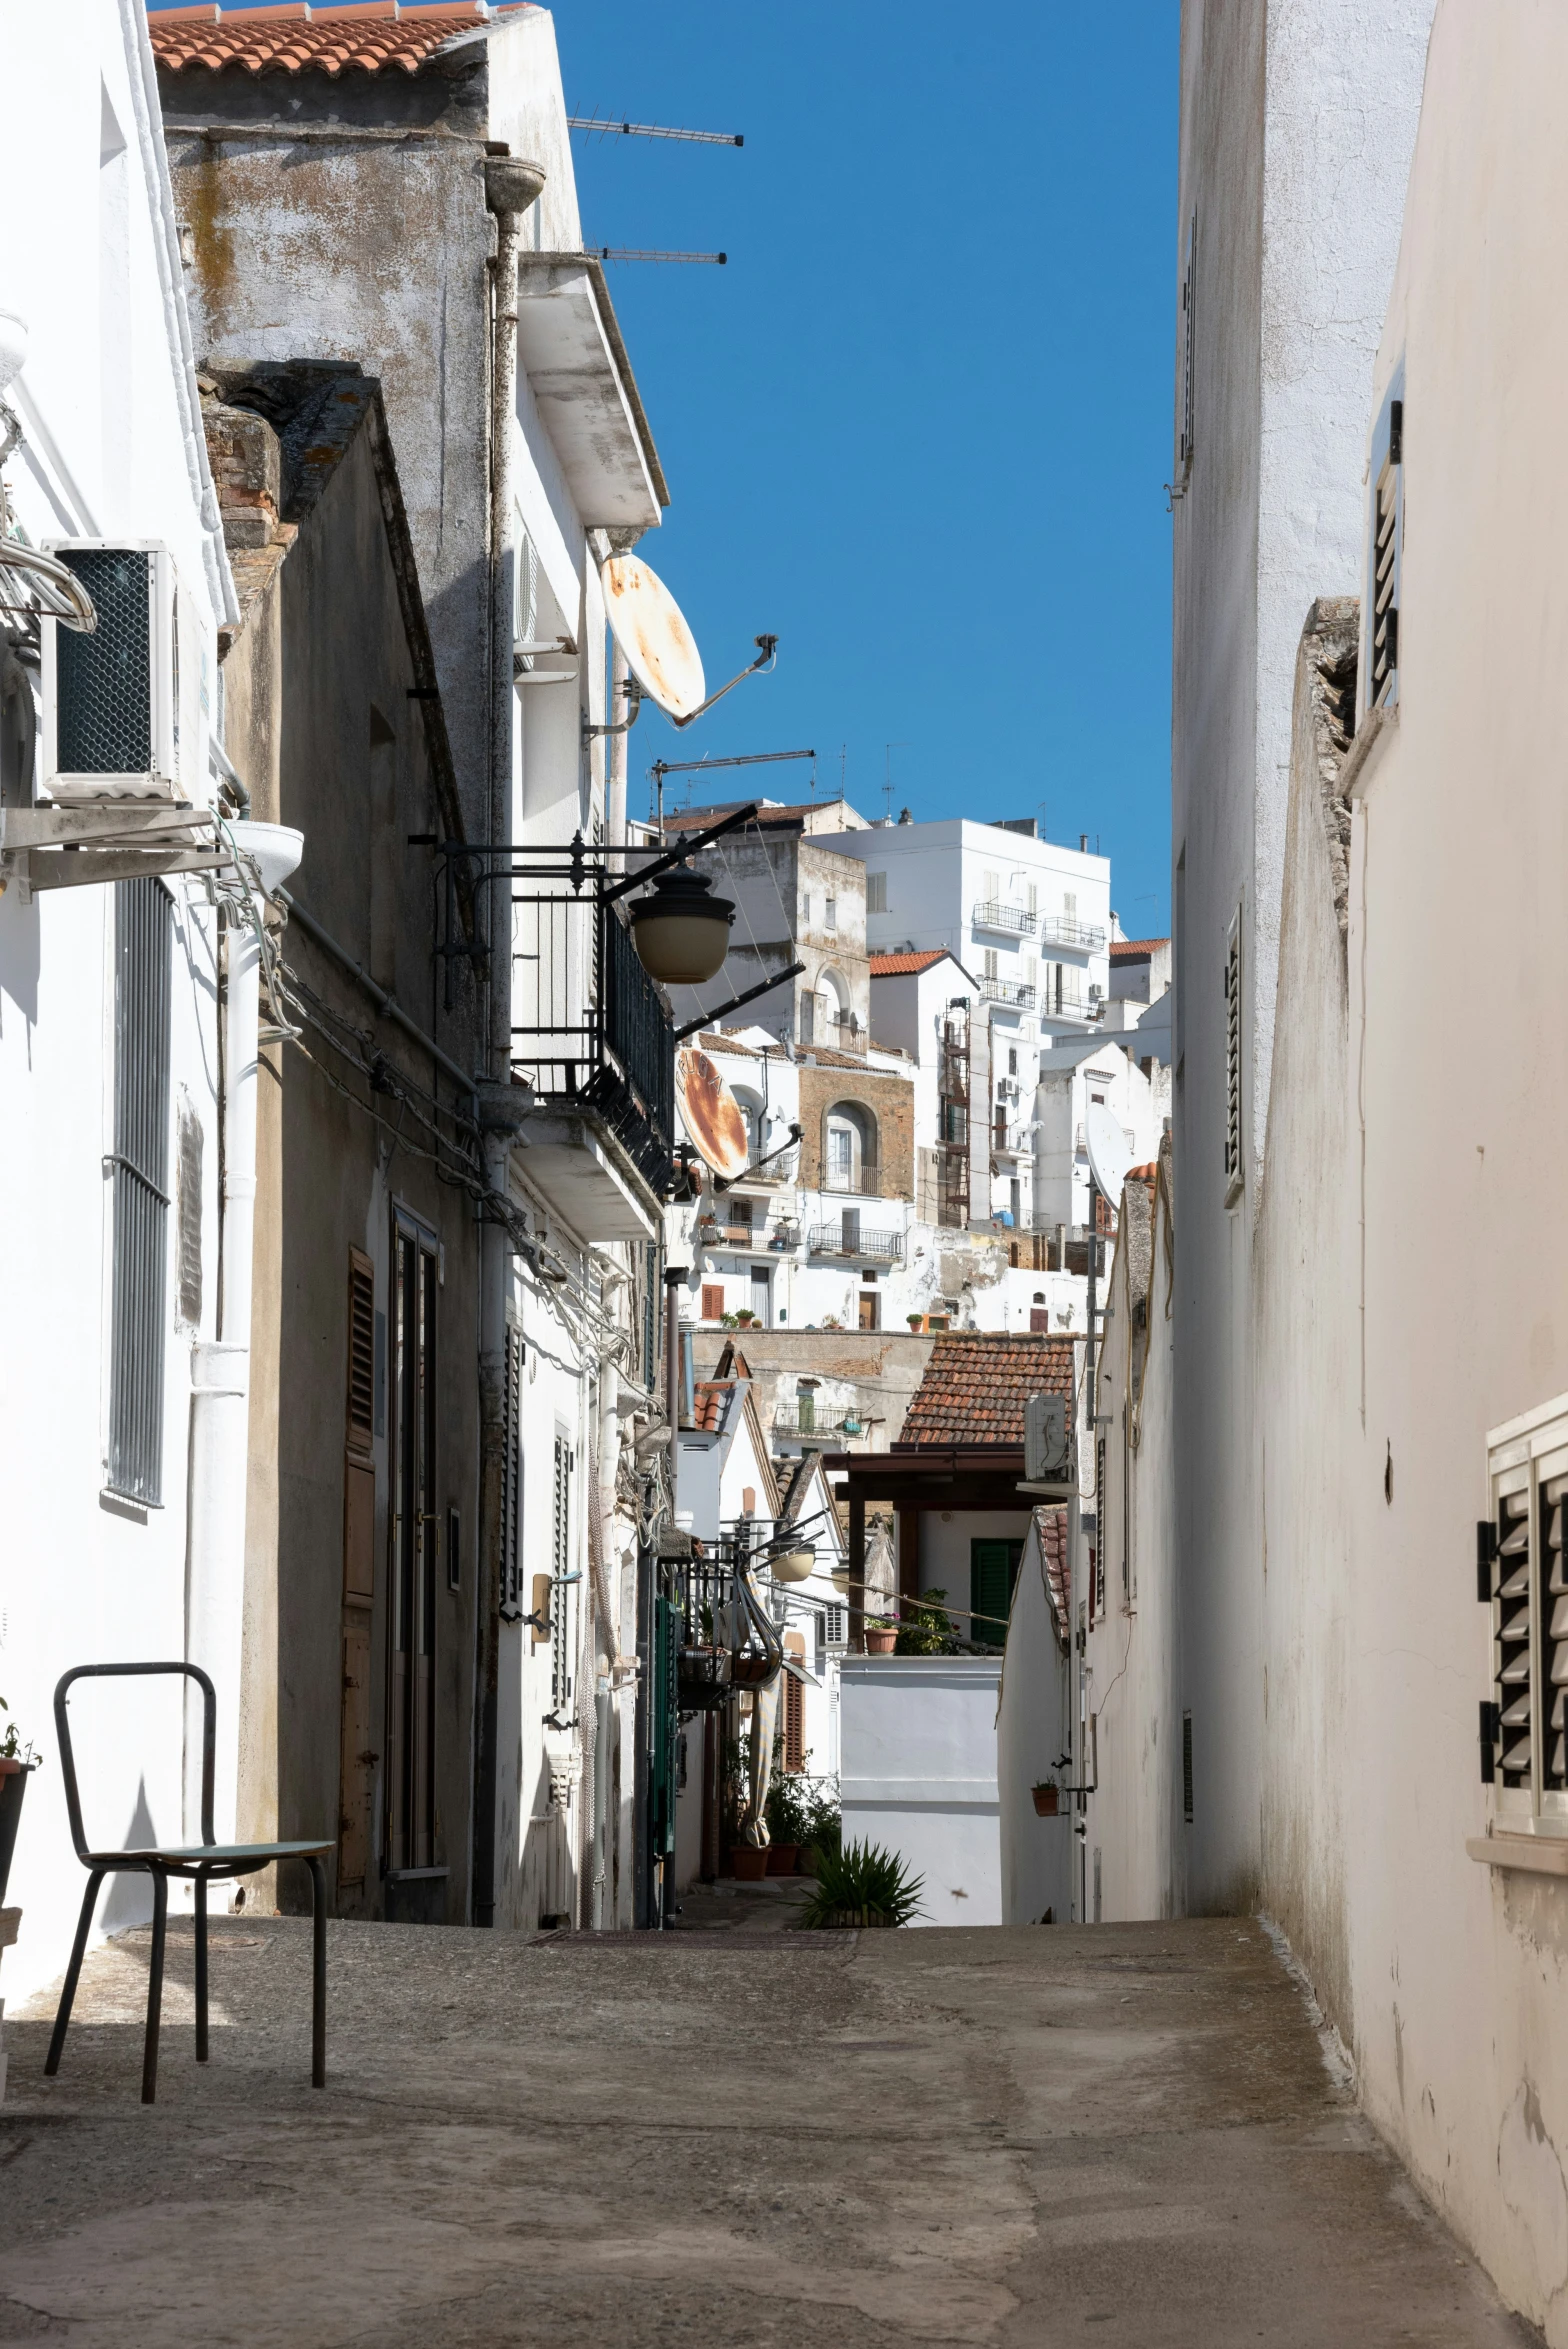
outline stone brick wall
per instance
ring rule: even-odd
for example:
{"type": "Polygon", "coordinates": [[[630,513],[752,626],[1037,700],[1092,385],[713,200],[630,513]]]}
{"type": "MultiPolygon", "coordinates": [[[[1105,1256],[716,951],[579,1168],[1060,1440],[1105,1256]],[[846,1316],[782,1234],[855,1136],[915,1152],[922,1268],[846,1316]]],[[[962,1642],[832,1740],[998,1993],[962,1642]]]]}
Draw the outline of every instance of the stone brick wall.
{"type": "Polygon", "coordinates": [[[914,1194],[914,1085],[908,1077],[873,1073],[846,1061],[825,1065],[821,1058],[812,1066],[803,1061],[799,1069],[800,1120],[802,1125],[800,1180],[803,1189],[818,1188],[822,1177],[824,1120],[827,1112],[838,1101],[855,1102],[870,1110],[877,1122],[882,1196],[912,1199],[914,1194]]]}

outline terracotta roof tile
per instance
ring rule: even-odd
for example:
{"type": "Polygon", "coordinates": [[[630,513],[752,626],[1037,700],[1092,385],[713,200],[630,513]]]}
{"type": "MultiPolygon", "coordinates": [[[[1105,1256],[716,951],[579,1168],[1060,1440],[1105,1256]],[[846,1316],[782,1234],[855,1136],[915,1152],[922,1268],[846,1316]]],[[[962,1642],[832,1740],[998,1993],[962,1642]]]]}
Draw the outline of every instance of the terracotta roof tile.
{"type": "Polygon", "coordinates": [[[734,1382],[727,1380],[695,1381],[692,1428],[700,1432],[719,1433],[724,1429],[727,1400],[735,1391],[734,1382]]]}
{"type": "Polygon", "coordinates": [[[509,15],[523,0],[499,8],[480,0],[356,0],[353,5],[310,5],[307,0],[290,0],[290,4],[225,12],[221,6],[184,7],[154,12],[148,19],[153,50],[160,66],[175,71],[198,67],[214,70],[237,64],[258,75],[270,69],[296,73],[309,67],[336,76],[347,67],[373,72],[395,65],[411,75],[456,35],[509,15]]]}
{"type": "Polygon", "coordinates": [[[909,1405],[899,1443],[1018,1447],[1023,1444],[1025,1404],[1033,1393],[1055,1393],[1072,1398],[1075,1350],[1071,1338],[1044,1335],[963,1333],[936,1336],[921,1386],[909,1405]]]}
{"type": "Polygon", "coordinates": [[[1169,938],[1138,940],[1112,940],[1108,950],[1110,961],[1149,960],[1154,951],[1170,946],[1169,938]]]}
{"type": "Polygon", "coordinates": [[[1055,1618],[1058,1637],[1064,1646],[1068,1645],[1071,1613],[1070,1575],[1067,1544],[1067,1514],[1065,1505],[1036,1508],[1034,1515],[1045,1573],[1047,1591],[1055,1618]]]}
{"type": "Polygon", "coordinates": [[[948,956],[948,949],[929,950],[872,954],[869,959],[870,975],[874,977],[896,975],[920,974],[948,956]]]}

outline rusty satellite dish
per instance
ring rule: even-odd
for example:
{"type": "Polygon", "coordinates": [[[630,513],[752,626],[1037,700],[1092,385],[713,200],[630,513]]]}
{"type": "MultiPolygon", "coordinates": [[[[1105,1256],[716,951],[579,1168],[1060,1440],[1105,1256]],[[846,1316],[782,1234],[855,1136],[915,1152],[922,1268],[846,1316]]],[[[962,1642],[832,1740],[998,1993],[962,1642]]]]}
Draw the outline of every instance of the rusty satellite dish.
{"type": "Polygon", "coordinates": [[[611,556],[601,568],[607,615],[614,637],[641,689],[670,717],[681,720],[698,712],[707,696],[703,666],[692,632],[669,590],[649,567],[630,554],[611,556]]]}
{"type": "Polygon", "coordinates": [[[745,1117],[736,1098],[715,1063],[701,1050],[686,1048],[677,1053],[675,1076],[677,1097],[686,1129],[700,1155],[717,1175],[730,1182],[744,1173],[749,1160],[749,1145],[745,1117]]]}

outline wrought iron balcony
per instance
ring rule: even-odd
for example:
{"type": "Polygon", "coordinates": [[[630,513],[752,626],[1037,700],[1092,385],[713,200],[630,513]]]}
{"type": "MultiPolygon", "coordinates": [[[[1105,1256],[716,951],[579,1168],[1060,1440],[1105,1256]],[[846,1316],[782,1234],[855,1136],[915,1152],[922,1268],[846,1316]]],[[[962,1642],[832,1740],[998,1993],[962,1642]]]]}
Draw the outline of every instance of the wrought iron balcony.
{"type": "Polygon", "coordinates": [[[975,905],[972,917],[973,927],[996,933],[1024,937],[1034,936],[1037,925],[1037,916],[1028,910],[1005,902],[990,900],[975,905]]]}
{"type": "Polygon", "coordinates": [[[1089,953],[1103,952],[1106,942],[1106,930],[1100,926],[1080,923],[1074,916],[1047,916],[1041,923],[1041,943],[1089,953]]]}
{"type": "Polygon", "coordinates": [[[1098,999],[1084,1000],[1068,995],[1053,996],[1053,989],[1043,989],[1039,1009],[1042,1018],[1071,1020],[1091,1025],[1103,1015],[1103,1002],[1098,999]]]}
{"type": "Polygon", "coordinates": [[[671,1174],[675,1133],[674,1036],[654,982],[643,968],[616,909],[587,897],[549,896],[513,899],[512,1064],[543,1106],[589,1110],[610,1130],[653,1193],[663,1194],[671,1174]]]}
{"type": "Polygon", "coordinates": [[[892,1263],[902,1261],[903,1235],[898,1231],[869,1229],[859,1225],[857,1220],[850,1218],[838,1223],[820,1224],[811,1229],[809,1253],[849,1259],[892,1263]]]}
{"type": "Polygon", "coordinates": [[[1010,1007],[1027,1010],[1033,1008],[1036,1000],[1036,989],[1030,984],[988,977],[980,980],[980,992],[983,999],[1010,1007]]]}
{"type": "Polygon", "coordinates": [[[881,1166],[875,1162],[862,1161],[858,1167],[848,1170],[830,1168],[824,1173],[820,1187],[825,1194],[881,1198],[881,1166]]]}

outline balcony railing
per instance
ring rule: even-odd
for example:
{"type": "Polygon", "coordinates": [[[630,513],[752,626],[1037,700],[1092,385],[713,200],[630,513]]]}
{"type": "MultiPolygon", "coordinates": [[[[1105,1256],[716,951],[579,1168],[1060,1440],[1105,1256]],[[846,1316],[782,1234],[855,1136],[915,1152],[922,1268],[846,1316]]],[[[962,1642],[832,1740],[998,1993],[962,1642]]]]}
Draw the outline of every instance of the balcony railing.
{"type": "Polygon", "coordinates": [[[811,1254],[893,1263],[902,1260],[903,1235],[896,1231],[867,1229],[852,1218],[840,1222],[813,1226],[808,1249],[811,1254]]]}
{"type": "Polygon", "coordinates": [[[980,991],[983,999],[1011,1007],[1028,1010],[1033,1008],[1036,1000],[1036,989],[1031,985],[1014,981],[987,977],[980,980],[980,991]]]}
{"type": "Polygon", "coordinates": [[[601,907],[590,897],[553,896],[513,899],[512,1066],[545,1105],[589,1109],[614,1135],[654,1194],[662,1194],[671,1175],[675,1124],[673,1032],[654,984],[637,958],[629,933],[612,907],[601,907]]]}
{"type": "Polygon", "coordinates": [[[843,1051],[864,1055],[867,1047],[867,1031],[853,1011],[830,1015],[826,1023],[827,1033],[823,1040],[843,1051]]]}
{"type": "Polygon", "coordinates": [[[796,1219],[780,1217],[770,1222],[718,1222],[698,1225],[699,1238],[705,1246],[757,1253],[781,1253],[794,1249],[799,1243],[799,1224],[796,1219]]]}
{"type": "Polygon", "coordinates": [[[837,1423],[826,1420],[819,1423],[815,1413],[794,1411],[781,1407],[775,1413],[773,1424],[774,1435],[785,1440],[817,1445],[825,1449],[838,1449],[842,1442],[842,1432],[837,1423]]]}
{"type": "Polygon", "coordinates": [[[1068,1019],[1092,1024],[1103,1015],[1103,1003],[1098,999],[1085,1000],[1057,992],[1048,987],[1042,990],[1039,1010],[1043,1018],[1068,1019]]]}
{"type": "Polygon", "coordinates": [[[1023,937],[1033,937],[1037,926],[1037,916],[1029,910],[1000,901],[990,900],[975,905],[972,918],[974,927],[992,932],[1023,937]]]}
{"type": "Polygon", "coordinates": [[[1100,926],[1080,923],[1075,917],[1049,916],[1041,922],[1041,943],[1093,953],[1103,952],[1106,942],[1106,930],[1100,926]]]}

